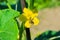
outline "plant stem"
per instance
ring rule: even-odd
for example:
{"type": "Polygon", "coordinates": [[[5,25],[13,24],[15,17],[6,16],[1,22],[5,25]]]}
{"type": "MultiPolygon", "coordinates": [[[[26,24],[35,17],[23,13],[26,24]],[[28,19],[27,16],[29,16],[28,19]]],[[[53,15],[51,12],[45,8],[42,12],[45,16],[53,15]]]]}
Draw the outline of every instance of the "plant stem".
{"type": "Polygon", "coordinates": [[[27,40],[31,40],[30,29],[28,28],[26,28],[26,32],[27,40]]]}
{"type": "Polygon", "coordinates": [[[11,9],[12,9],[9,3],[7,3],[8,8],[11,9]]]}
{"type": "MultiPolygon", "coordinates": [[[[27,37],[27,40],[31,40],[30,29],[29,28],[25,28],[26,31],[26,37],[27,37]]],[[[24,0],[21,0],[21,6],[22,6],[22,9],[24,9],[24,7],[26,7],[26,4],[24,0]]],[[[30,3],[28,2],[28,8],[30,8],[30,3]]],[[[30,0],[29,1],[30,1],[30,0]]],[[[23,10],[22,10],[23,11],[23,10]]]]}

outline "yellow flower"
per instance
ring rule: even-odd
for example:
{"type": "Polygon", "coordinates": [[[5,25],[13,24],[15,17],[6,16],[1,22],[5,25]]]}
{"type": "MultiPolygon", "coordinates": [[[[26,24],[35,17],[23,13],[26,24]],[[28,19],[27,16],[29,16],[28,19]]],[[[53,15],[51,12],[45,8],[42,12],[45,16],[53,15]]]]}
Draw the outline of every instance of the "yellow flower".
{"type": "Polygon", "coordinates": [[[37,25],[38,25],[39,21],[39,19],[37,19],[38,13],[34,13],[30,10],[26,8],[24,8],[23,12],[25,12],[21,15],[24,15],[27,19],[26,23],[25,21],[25,26],[26,28],[30,28],[30,27],[32,24],[37,25]]]}

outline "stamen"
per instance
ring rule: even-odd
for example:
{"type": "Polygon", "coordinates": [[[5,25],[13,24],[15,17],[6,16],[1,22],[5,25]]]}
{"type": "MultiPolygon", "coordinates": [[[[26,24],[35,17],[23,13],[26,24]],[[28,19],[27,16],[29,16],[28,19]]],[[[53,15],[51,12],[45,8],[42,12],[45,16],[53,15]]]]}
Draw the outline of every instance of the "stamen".
{"type": "Polygon", "coordinates": [[[30,16],[30,23],[33,24],[35,23],[32,21],[33,19],[32,20],[30,16]]]}
{"type": "Polygon", "coordinates": [[[30,22],[31,24],[35,24],[34,23],[31,19],[30,22]]]}

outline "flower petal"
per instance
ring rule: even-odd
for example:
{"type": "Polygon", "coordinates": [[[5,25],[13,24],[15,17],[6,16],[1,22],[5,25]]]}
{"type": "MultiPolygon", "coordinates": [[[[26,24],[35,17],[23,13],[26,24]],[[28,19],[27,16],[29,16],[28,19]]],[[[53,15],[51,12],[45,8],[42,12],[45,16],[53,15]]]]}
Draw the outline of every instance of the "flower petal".
{"type": "Polygon", "coordinates": [[[30,20],[26,21],[25,26],[26,28],[30,28],[31,25],[29,21],[30,20]]]}
{"type": "Polygon", "coordinates": [[[30,10],[26,8],[24,8],[23,12],[27,14],[31,14],[30,15],[34,13],[30,10]]]}
{"type": "Polygon", "coordinates": [[[38,25],[39,21],[40,20],[35,17],[33,20],[34,24],[34,25],[38,25]]]}
{"type": "Polygon", "coordinates": [[[26,16],[27,19],[29,19],[33,13],[32,11],[26,8],[24,8],[23,13],[24,11],[23,15],[26,16]]]}
{"type": "Polygon", "coordinates": [[[28,19],[30,19],[30,15],[29,17],[28,14],[23,13],[22,15],[23,15],[28,19]]]}
{"type": "Polygon", "coordinates": [[[31,16],[32,19],[37,16],[38,16],[38,13],[35,13],[32,15],[31,16]]]}

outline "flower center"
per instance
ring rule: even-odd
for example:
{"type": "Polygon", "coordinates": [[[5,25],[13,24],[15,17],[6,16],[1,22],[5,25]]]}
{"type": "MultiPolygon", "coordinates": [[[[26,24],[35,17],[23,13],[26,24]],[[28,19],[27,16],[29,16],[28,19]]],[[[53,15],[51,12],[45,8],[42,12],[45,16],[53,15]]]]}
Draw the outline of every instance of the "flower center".
{"type": "Polygon", "coordinates": [[[31,20],[34,20],[30,18],[30,23],[33,24],[35,23],[31,20]]]}

